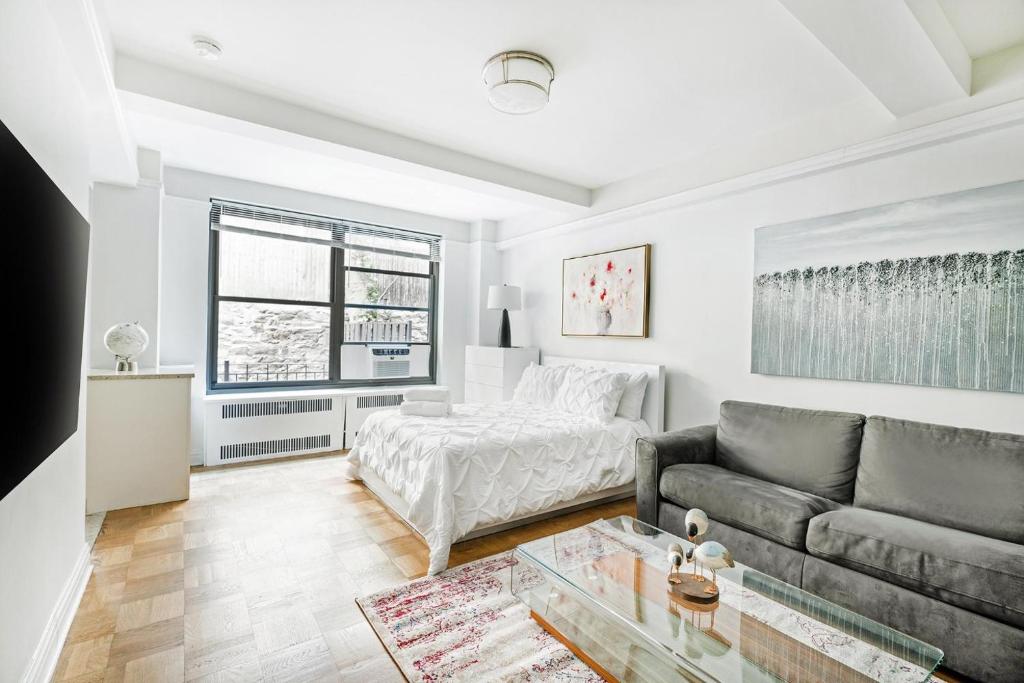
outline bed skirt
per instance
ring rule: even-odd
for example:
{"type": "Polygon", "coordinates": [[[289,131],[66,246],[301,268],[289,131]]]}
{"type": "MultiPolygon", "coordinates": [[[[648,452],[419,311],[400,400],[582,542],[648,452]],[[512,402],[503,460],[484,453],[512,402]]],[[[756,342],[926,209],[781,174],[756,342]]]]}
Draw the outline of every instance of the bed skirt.
{"type": "MultiPolygon", "coordinates": [[[[465,541],[523,526],[538,521],[609,502],[635,497],[635,481],[623,485],[587,494],[559,503],[541,511],[526,513],[502,522],[475,528],[466,534],[453,540],[453,543],[465,541]]],[[[409,505],[384,482],[378,475],[368,468],[362,467],[351,467],[350,475],[362,481],[368,490],[403,521],[403,523],[426,543],[425,530],[420,530],[409,520],[408,511],[409,505]]]]}

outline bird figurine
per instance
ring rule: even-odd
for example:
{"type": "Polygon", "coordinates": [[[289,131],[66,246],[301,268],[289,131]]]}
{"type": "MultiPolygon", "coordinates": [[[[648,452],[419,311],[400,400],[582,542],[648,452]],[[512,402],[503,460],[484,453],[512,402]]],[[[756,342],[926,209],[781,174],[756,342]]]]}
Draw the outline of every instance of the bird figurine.
{"type": "Polygon", "coordinates": [[[697,581],[702,582],[704,579],[703,574],[699,575],[697,563],[694,556],[695,546],[691,545],[685,552],[685,560],[686,564],[694,563],[693,564],[692,574],[697,581]]]}
{"type": "Polygon", "coordinates": [[[688,536],[691,541],[698,536],[702,536],[707,532],[709,525],[709,521],[706,513],[702,509],[693,508],[688,511],[684,519],[684,523],[688,536]]]}
{"type": "Polygon", "coordinates": [[[727,548],[721,544],[715,541],[707,541],[698,545],[694,553],[695,559],[703,566],[711,570],[713,575],[712,588],[717,592],[717,571],[726,567],[734,567],[735,565],[731,554],[727,548]]]}
{"type": "MultiPolygon", "coordinates": [[[[692,543],[697,544],[701,537],[707,532],[709,524],[708,518],[706,514],[703,510],[696,508],[692,508],[685,514],[684,523],[688,539],[692,543]]],[[[703,581],[703,575],[699,570],[697,563],[694,561],[693,574],[699,581],[703,581]]],[[[691,547],[687,552],[686,559],[688,563],[693,560],[691,547]]]]}
{"type": "Polygon", "coordinates": [[[683,549],[678,543],[673,543],[668,546],[667,556],[670,566],[668,577],[669,584],[677,584],[681,582],[680,573],[680,569],[684,560],[683,549]]]}

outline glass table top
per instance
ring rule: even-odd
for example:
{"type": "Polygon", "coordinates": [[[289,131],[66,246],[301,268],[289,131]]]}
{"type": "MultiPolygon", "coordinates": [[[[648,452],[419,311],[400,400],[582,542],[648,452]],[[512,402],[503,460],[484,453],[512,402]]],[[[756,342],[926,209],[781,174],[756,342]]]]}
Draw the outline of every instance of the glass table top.
{"type": "MultiPolygon", "coordinates": [[[[672,542],[689,549],[690,542],[624,515],[522,544],[516,548],[512,581],[513,593],[529,607],[535,619],[573,649],[613,680],[773,681],[786,680],[871,681],[926,681],[942,659],[943,651],[741,564],[717,571],[718,602],[710,606],[688,602],[669,593],[667,549],[672,542]]],[[[704,571],[709,584],[712,573],[704,571]]]]}

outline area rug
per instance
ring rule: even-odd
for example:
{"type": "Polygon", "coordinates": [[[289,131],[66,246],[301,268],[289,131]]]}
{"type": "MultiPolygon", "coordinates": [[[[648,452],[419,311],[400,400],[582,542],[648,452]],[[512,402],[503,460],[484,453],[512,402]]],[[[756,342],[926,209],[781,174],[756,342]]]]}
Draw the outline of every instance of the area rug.
{"type": "Polygon", "coordinates": [[[511,592],[513,558],[510,551],[450,569],[434,577],[427,577],[361,598],[357,602],[371,625],[408,680],[413,681],[463,680],[488,681],[496,680],[525,682],[546,681],[596,683],[603,680],[553,637],[538,626],[529,615],[529,611],[511,592]]]}

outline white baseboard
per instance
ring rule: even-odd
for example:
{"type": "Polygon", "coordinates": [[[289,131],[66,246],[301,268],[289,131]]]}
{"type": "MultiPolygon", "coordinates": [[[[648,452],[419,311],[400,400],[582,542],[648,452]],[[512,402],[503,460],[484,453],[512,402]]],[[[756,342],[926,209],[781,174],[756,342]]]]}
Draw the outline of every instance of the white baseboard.
{"type": "Polygon", "coordinates": [[[31,660],[21,679],[22,683],[48,683],[54,675],[63,645],[68,633],[93,569],[91,561],[91,547],[83,543],[74,567],[51,614],[31,660]]]}
{"type": "Polygon", "coordinates": [[[190,466],[201,466],[205,464],[205,460],[203,452],[191,452],[190,455],[190,466]]]}

